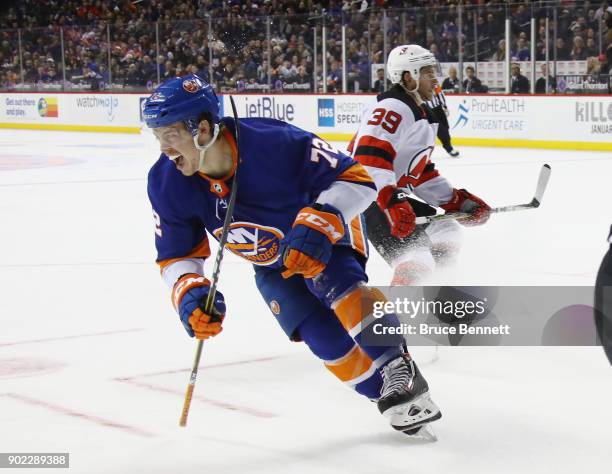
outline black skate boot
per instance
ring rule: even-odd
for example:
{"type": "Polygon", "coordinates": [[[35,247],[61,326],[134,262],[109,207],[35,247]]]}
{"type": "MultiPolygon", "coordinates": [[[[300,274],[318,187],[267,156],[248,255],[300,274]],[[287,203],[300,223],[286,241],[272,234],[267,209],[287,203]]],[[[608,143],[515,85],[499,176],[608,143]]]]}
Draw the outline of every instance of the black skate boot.
{"type": "Polygon", "coordinates": [[[384,416],[388,417],[393,428],[409,435],[413,435],[419,432],[420,428],[429,423],[439,419],[442,415],[440,410],[430,398],[428,384],[407,352],[388,363],[383,369],[383,386],[378,404],[378,409],[384,416]]]}

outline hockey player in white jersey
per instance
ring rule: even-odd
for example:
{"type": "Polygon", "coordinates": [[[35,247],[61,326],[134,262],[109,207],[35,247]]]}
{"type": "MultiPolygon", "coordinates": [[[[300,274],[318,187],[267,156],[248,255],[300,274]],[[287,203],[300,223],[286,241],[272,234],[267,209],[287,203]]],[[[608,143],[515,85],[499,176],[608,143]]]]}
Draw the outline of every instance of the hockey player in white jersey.
{"type": "Polygon", "coordinates": [[[423,277],[432,272],[436,265],[451,260],[458,250],[461,237],[460,226],[454,220],[445,220],[426,226],[415,226],[416,215],[434,215],[438,206],[448,213],[458,212],[471,214],[471,218],[460,220],[463,225],[479,225],[489,220],[490,208],[483,200],[464,189],[456,189],[439,173],[431,159],[438,126],[424,102],[431,99],[435,84],[437,63],[432,53],[417,45],[396,46],[390,53],[387,62],[387,75],[392,84],[390,90],[377,96],[377,101],[365,109],[360,127],[349,147],[355,160],[363,164],[375,182],[379,192],[377,200],[365,213],[369,239],[383,257],[394,269],[393,285],[406,285],[418,283],[423,277]],[[421,200],[410,198],[411,193],[421,200]]]}

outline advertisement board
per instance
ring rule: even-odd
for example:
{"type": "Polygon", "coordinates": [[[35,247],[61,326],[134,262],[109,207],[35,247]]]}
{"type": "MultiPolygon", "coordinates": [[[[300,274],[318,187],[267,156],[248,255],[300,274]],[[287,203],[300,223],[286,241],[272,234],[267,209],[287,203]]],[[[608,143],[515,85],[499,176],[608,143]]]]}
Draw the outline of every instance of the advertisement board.
{"type": "MultiPolygon", "coordinates": [[[[339,141],[350,139],[359,126],[365,105],[376,99],[374,95],[319,95],[284,94],[280,95],[233,95],[240,117],[264,117],[282,120],[315,133],[328,140],[339,141]]],[[[229,95],[224,98],[226,112],[230,110],[229,102],[229,95]]]]}
{"type": "Polygon", "coordinates": [[[39,129],[136,133],[140,133],[140,96],[133,94],[57,94],[45,93],[14,93],[0,94],[0,128],[28,128],[39,129]]]}
{"type": "Polygon", "coordinates": [[[523,147],[575,149],[612,150],[612,96],[455,96],[447,95],[450,131],[453,141],[461,145],[523,147]]]}
{"type": "MultiPolygon", "coordinates": [[[[554,96],[504,95],[448,95],[449,123],[453,143],[459,146],[492,146],[571,149],[612,150],[612,96],[598,95],[558,95],[554,96]]],[[[138,94],[79,94],[42,92],[38,93],[0,93],[0,128],[19,128],[59,130],[140,133],[142,126],[142,109],[146,95],[138,94]]],[[[376,99],[374,94],[325,95],[287,94],[235,94],[235,98],[239,117],[264,117],[282,120],[315,133],[328,141],[349,141],[358,129],[366,107],[376,99]]],[[[222,110],[231,115],[229,96],[219,96],[222,110]]]]}

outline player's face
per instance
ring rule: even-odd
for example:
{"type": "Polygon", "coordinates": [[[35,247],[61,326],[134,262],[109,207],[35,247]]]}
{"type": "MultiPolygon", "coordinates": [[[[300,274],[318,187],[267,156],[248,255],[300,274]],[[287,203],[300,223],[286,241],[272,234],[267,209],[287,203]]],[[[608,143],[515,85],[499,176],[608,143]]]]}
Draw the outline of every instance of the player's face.
{"type": "Polygon", "coordinates": [[[429,100],[432,98],[433,90],[435,86],[436,82],[436,76],[434,68],[430,66],[426,66],[420,70],[418,90],[420,96],[425,100],[429,100]]]}
{"type": "Polygon", "coordinates": [[[199,161],[199,154],[193,142],[192,136],[183,123],[178,123],[166,127],[154,128],[153,132],[160,144],[160,150],[176,163],[177,169],[186,176],[190,176],[194,174],[198,171],[199,161]]]}

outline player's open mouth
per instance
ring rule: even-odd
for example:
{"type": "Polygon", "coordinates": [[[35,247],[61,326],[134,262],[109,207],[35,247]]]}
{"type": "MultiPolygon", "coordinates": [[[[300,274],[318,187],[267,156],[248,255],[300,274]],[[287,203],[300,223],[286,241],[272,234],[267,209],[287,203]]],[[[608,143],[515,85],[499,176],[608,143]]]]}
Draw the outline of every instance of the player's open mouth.
{"type": "Polygon", "coordinates": [[[182,155],[180,155],[173,159],[178,169],[181,166],[184,160],[182,155]]]}

